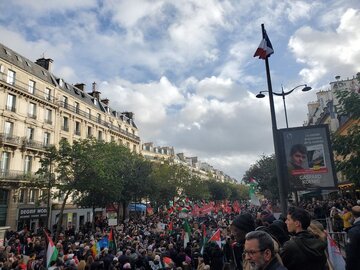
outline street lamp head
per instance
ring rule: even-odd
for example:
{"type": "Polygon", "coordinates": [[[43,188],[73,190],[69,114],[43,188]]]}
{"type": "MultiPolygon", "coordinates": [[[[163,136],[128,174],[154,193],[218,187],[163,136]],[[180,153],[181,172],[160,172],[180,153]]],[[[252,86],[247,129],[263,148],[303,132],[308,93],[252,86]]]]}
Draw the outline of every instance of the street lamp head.
{"type": "Polygon", "coordinates": [[[305,85],[305,87],[301,90],[304,92],[310,91],[312,88],[312,87],[305,85]]]}
{"type": "Polygon", "coordinates": [[[263,98],[266,96],[261,92],[257,94],[256,97],[257,98],[263,98]]]}

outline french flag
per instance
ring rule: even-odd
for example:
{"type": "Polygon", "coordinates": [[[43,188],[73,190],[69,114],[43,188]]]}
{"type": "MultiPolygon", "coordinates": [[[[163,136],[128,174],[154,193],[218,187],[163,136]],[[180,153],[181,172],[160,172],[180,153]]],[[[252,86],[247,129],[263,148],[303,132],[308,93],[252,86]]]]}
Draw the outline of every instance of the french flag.
{"type": "Polygon", "coordinates": [[[254,55],[254,57],[259,57],[259,59],[265,59],[275,52],[274,51],[271,43],[269,39],[265,30],[263,35],[264,37],[261,42],[254,55]]]}

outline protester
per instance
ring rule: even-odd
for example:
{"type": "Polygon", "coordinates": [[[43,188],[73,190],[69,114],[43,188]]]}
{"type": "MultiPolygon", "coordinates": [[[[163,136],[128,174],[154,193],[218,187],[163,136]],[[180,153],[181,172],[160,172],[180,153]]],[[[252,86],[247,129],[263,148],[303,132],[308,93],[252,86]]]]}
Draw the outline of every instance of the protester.
{"type": "Polygon", "coordinates": [[[360,269],[360,206],[356,206],[352,207],[352,213],[355,219],[354,222],[353,226],[348,230],[348,238],[345,249],[346,251],[346,270],[356,270],[360,269]]]}
{"type": "Polygon", "coordinates": [[[244,259],[251,265],[251,269],[272,270],[286,270],[287,268],[280,264],[278,260],[275,255],[274,247],[274,243],[272,237],[267,233],[263,231],[254,231],[246,234],[244,248],[244,259]]]}
{"type": "Polygon", "coordinates": [[[289,233],[295,234],[292,238],[284,244],[281,256],[284,266],[291,270],[311,269],[316,270],[324,270],[326,263],[326,259],[325,250],[327,246],[324,242],[308,232],[307,229],[309,227],[311,219],[309,213],[305,210],[300,208],[292,207],[288,210],[286,223],[289,233]]]}

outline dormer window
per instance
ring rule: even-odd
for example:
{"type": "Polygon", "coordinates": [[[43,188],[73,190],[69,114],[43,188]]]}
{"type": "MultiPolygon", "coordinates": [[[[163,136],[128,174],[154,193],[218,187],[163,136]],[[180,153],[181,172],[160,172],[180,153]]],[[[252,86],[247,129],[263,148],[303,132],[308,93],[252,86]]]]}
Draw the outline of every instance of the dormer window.
{"type": "Polygon", "coordinates": [[[97,105],[97,99],[95,97],[93,100],[94,105],[97,105]]]}

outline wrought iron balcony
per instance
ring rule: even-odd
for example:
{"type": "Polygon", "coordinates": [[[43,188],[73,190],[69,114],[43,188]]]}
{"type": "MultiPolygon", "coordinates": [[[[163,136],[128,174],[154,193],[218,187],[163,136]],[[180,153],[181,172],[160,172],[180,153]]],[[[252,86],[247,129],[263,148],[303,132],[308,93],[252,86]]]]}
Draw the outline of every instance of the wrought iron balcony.
{"type": "Polygon", "coordinates": [[[1,133],[0,134],[0,143],[5,144],[20,145],[22,142],[21,137],[15,136],[11,134],[1,133]]]}

